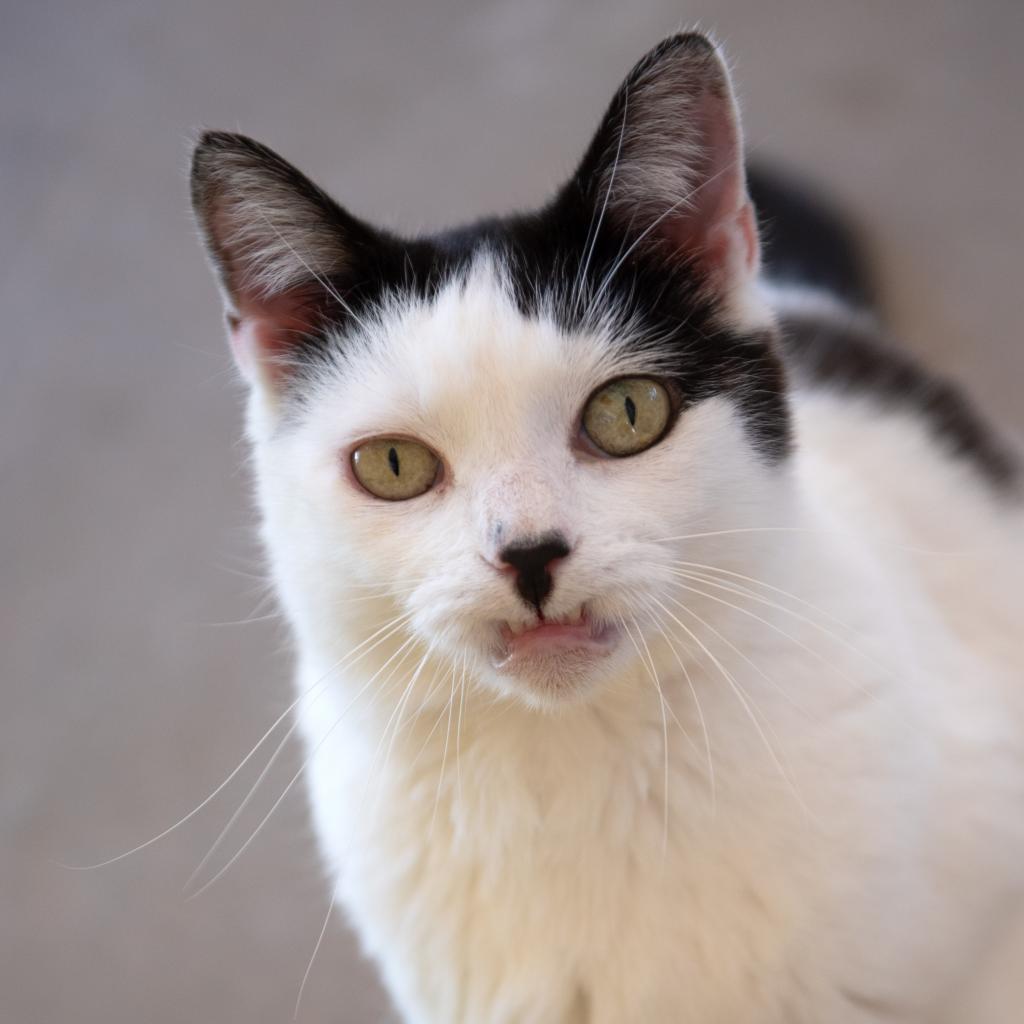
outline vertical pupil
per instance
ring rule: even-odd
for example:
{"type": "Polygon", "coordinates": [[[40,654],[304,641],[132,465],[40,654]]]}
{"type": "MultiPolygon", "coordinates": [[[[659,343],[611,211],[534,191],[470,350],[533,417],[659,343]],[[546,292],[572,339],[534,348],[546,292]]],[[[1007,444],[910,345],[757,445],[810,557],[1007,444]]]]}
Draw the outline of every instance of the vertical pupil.
{"type": "Polygon", "coordinates": [[[400,464],[398,454],[395,448],[391,446],[388,453],[388,461],[391,469],[395,476],[399,476],[400,470],[400,464]]]}
{"type": "Polygon", "coordinates": [[[625,408],[627,416],[632,427],[635,427],[637,411],[635,403],[632,398],[627,395],[624,400],[625,408]]]}

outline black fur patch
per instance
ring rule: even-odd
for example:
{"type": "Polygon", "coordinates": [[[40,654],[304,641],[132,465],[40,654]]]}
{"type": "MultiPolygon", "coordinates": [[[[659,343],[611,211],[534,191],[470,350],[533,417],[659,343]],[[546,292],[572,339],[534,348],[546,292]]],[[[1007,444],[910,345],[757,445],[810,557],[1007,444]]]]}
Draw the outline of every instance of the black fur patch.
{"type": "Polygon", "coordinates": [[[619,329],[623,342],[656,354],[684,408],[718,395],[728,398],[739,410],[754,448],[768,461],[779,461],[790,451],[790,422],[781,354],[771,332],[743,333],[729,328],[706,274],[703,204],[720,202],[711,186],[731,166],[739,143],[726,68],[708,39],[693,33],[666,38],[635,66],[613,98],[574,175],[549,204],[535,213],[491,219],[433,236],[407,241],[377,230],[352,217],[280,157],[256,142],[224,133],[207,133],[200,141],[193,159],[193,202],[208,245],[228,293],[269,278],[273,295],[248,294],[249,302],[273,299],[286,306],[286,316],[274,321],[276,348],[284,348],[290,369],[283,384],[290,399],[301,404],[311,375],[344,357],[345,331],[392,296],[430,299],[442,285],[460,279],[483,251],[500,262],[522,314],[552,313],[566,333],[584,333],[599,324],[619,329]],[[288,231],[288,189],[296,205],[295,224],[318,244],[324,256],[311,266],[279,237],[288,231]],[[273,218],[251,238],[223,228],[239,210],[247,221],[249,198],[256,214],[269,191],[273,218]],[[286,281],[259,274],[268,247],[273,254],[285,250],[286,281]]]}
{"type": "Polygon", "coordinates": [[[783,345],[795,379],[853,394],[867,395],[883,408],[908,410],[918,415],[941,446],[954,457],[966,461],[997,490],[1009,492],[1018,489],[1022,467],[1009,447],[983,419],[966,396],[956,386],[918,365],[910,356],[887,343],[879,335],[857,321],[810,315],[788,317],[783,324],[783,345]]]}
{"type": "MultiPolygon", "coordinates": [[[[1006,491],[1018,485],[1021,474],[1017,459],[953,385],[929,373],[853,319],[795,316],[785,322],[782,342],[771,333],[745,334],[728,329],[697,267],[654,245],[640,245],[638,232],[600,217],[602,197],[592,189],[594,155],[602,144],[599,135],[576,175],[548,205],[535,213],[490,219],[428,237],[405,241],[353,218],[272,152],[239,137],[210,134],[197,148],[194,193],[201,222],[210,197],[203,164],[225,146],[240,146],[306,202],[324,209],[325,222],[345,237],[346,267],[296,284],[307,326],[292,348],[293,370],[285,386],[290,403],[301,408],[311,381],[343,355],[346,330],[392,295],[430,300],[441,287],[464,276],[481,251],[495,257],[505,269],[514,298],[525,317],[551,311],[566,332],[586,331],[595,321],[588,300],[618,316],[624,336],[637,346],[675,354],[667,371],[685,408],[714,396],[725,396],[739,408],[752,443],[767,461],[779,461],[791,451],[791,429],[786,387],[786,367],[809,383],[872,395],[883,407],[915,410],[947,452],[970,461],[987,481],[1006,491]]],[[[871,298],[868,279],[849,233],[827,209],[760,175],[753,175],[755,193],[766,207],[776,242],[770,251],[769,273],[827,287],[860,304],[871,298]]],[[[224,283],[230,286],[231,266],[208,238],[224,283]]]]}
{"type": "Polygon", "coordinates": [[[856,308],[872,308],[876,306],[876,293],[857,234],[813,188],[758,164],[748,167],[748,189],[758,215],[766,277],[774,281],[817,288],[836,296],[856,308]]]}
{"type": "MultiPolygon", "coordinates": [[[[465,273],[481,250],[495,255],[506,268],[517,305],[526,317],[550,309],[566,332],[584,330],[593,318],[577,299],[577,284],[585,297],[602,294],[600,306],[614,310],[639,347],[678,353],[669,373],[686,408],[713,396],[726,396],[739,407],[752,442],[765,459],[776,462],[789,452],[791,437],[784,373],[777,343],[770,333],[744,334],[727,329],[696,271],[680,263],[666,264],[657,251],[638,248],[620,261],[635,239],[605,223],[595,239],[591,236],[596,213],[570,184],[552,203],[537,213],[488,220],[430,237],[406,242],[381,234],[375,247],[364,249],[357,273],[331,277],[330,285],[345,297],[348,311],[328,302],[323,331],[311,336],[298,355],[314,373],[334,357],[332,347],[341,343],[338,331],[393,293],[430,299],[441,286],[465,273]]],[[[301,402],[303,373],[299,373],[292,394],[301,402]]]]}

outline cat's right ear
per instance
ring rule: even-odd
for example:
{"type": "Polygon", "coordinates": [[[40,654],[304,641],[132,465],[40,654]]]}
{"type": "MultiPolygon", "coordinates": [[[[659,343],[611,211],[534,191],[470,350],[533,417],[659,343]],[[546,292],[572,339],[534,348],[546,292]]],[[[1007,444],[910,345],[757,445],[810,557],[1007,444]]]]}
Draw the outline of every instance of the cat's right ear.
{"type": "Polygon", "coordinates": [[[565,195],[583,202],[589,224],[616,230],[626,238],[624,244],[613,242],[612,252],[646,251],[669,267],[685,267],[698,273],[709,292],[724,294],[745,286],[756,277],[760,258],[756,222],[746,186],[740,121],[727,66],[715,43],[699,33],[685,33],[665,39],[635,66],[617,92],[565,195]]]}
{"type": "Polygon", "coordinates": [[[344,280],[350,277],[357,254],[373,242],[373,231],[343,210],[327,194],[272,150],[240,134],[208,131],[201,135],[192,156],[191,191],[194,213],[223,294],[232,349],[240,369],[251,384],[275,390],[295,363],[298,351],[328,325],[344,318],[344,280]]]}

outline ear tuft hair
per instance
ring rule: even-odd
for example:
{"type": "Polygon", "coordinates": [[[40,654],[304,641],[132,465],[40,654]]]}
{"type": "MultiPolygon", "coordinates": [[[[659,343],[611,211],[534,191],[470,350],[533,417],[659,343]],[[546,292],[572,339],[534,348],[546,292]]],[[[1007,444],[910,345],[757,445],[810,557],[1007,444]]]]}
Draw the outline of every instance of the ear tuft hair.
{"type": "Polygon", "coordinates": [[[193,153],[191,183],[192,203],[198,223],[228,299],[240,308],[248,300],[271,297],[317,277],[326,278],[344,269],[349,256],[344,240],[351,220],[322,190],[271,149],[245,136],[226,132],[204,131],[193,153]]]}
{"type": "Polygon", "coordinates": [[[381,236],[342,209],[325,192],[268,147],[239,134],[209,131],[201,135],[193,154],[191,180],[192,203],[197,221],[223,292],[232,347],[241,370],[250,381],[276,391],[286,379],[300,349],[319,342],[327,325],[340,325],[351,310],[345,295],[362,272],[361,263],[372,259],[381,236]]]}
{"type": "Polygon", "coordinates": [[[739,118],[726,65],[717,47],[703,35],[691,33],[669,37],[640,60],[617,91],[574,179],[575,188],[588,206],[606,211],[611,224],[671,259],[698,264],[718,279],[757,270],[757,242],[746,188],[739,118]]]}

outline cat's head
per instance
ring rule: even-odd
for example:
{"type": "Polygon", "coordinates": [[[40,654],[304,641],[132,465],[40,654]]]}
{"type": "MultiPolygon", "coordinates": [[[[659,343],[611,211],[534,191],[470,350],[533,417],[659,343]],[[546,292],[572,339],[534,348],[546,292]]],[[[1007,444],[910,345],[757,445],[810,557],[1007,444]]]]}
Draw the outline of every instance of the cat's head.
{"type": "Polygon", "coordinates": [[[575,174],[550,203],[535,213],[487,221],[435,236],[406,240],[360,222],[271,150],[239,135],[207,132],[194,152],[194,206],[225,297],[232,348],[251,389],[250,419],[268,540],[282,592],[302,641],[316,645],[374,624],[366,605],[401,615],[414,641],[466,666],[481,683],[539,704],[579,696],[641,651],[646,632],[664,617],[678,537],[749,521],[769,498],[791,442],[785,388],[770,315],[758,298],[759,239],[746,188],[738,117],[726,68],[715,46],[693,33],[667,39],[636,66],[618,91],[575,174]]]}

